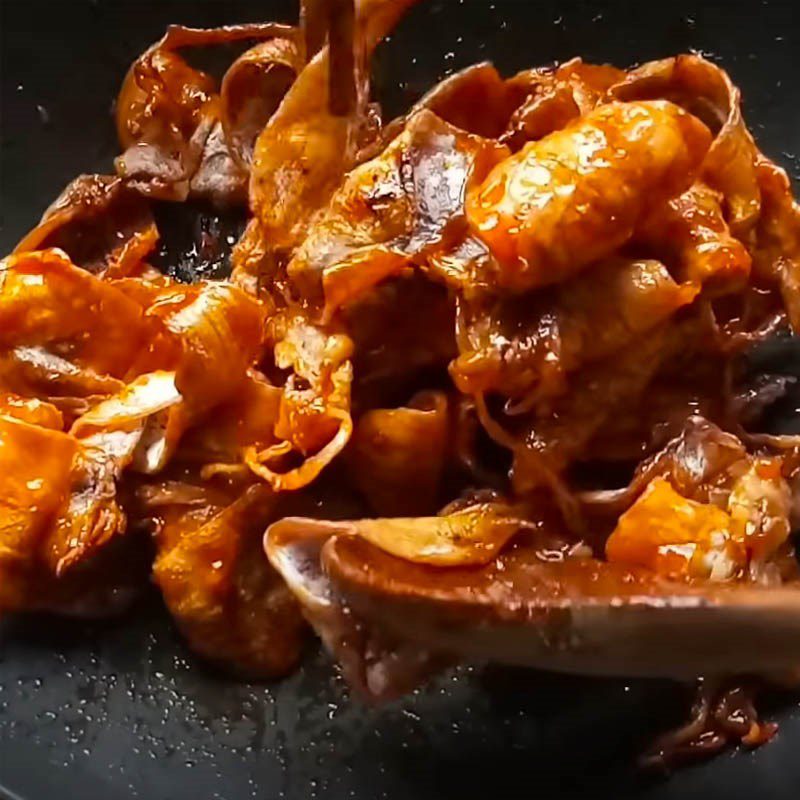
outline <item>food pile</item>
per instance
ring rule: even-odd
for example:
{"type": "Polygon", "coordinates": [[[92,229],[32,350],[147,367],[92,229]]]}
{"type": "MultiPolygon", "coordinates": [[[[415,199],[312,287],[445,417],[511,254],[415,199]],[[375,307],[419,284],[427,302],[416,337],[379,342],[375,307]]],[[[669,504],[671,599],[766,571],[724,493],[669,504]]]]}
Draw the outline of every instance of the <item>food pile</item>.
{"type": "MultiPolygon", "coordinates": [[[[800,439],[759,432],[763,411],[785,393],[791,377],[752,373],[744,356],[758,343],[800,330],[800,214],[785,173],[758,150],[742,119],[739,92],[721,68],[697,55],[683,55],[625,70],[575,60],[504,77],[486,62],[449,76],[399,119],[386,121],[370,93],[369,58],[412,0],[306,2],[300,26],[244,25],[204,31],[173,26],[129,68],[116,105],[120,150],[114,174],[77,177],[0,267],[0,609],[103,616],[125,609],[151,576],[191,649],[251,679],[284,675],[297,664],[310,622],[342,665],[349,681],[374,699],[395,696],[460,658],[483,658],[586,671],[680,674],[684,653],[669,642],[638,664],[648,630],[600,666],[569,635],[570,608],[728,606],[756,592],[790,596],[799,579],[791,534],[800,458],[800,439]],[[155,220],[166,203],[246,215],[246,228],[232,249],[229,278],[187,283],[156,267],[161,232],[155,220]],[[240,51],[220,80],[190,65],[192,52],[235,44],[240,51]]],[[[687,635],[711,642],[701,657],[725,679],[705,686],[692,725],[663,747],[672,753],[717,749],[731,740],[757,744],[772,735],[734,681],[736,671],[793,666],[775,647],[729,660],[730,631],[694,630],[687,635]]]]}

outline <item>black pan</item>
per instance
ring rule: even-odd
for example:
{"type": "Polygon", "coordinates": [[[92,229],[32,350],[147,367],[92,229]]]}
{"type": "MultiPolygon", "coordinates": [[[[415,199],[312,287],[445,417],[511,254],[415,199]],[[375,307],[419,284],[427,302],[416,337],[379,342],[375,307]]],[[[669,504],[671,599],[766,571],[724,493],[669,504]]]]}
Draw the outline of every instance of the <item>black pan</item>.
{"type": "MultiPolygon", "coordinates": [[[[403,702],[375,710],[350,700],[328,659],[311,646],[301,672],[272,686],[248,686],[214,674],[190,658],[177,640],[157,598],[149,596],[124,620],[95,626],[43,619],[10,620],[0,632],[0,780],[9,796],[30,800],[119,800],[139,797],[148,800],[328,800],[407,800],[611,797],[655,800],[733,798],[797,798],[800,794],[800,717],[795,696],[775,697],[772,715],[782,723],[778,739],[755,753],[734,752],[665,779],[642,778],[633,767],[634,756],[655,732],[679,721],[687,709],[688,690],[668,684],[584,680],[523,671],[465,669],[403,702]]],[[[747,116],[762,148],[800,178],[795,152],[800,140],[800,18],[790,1],[625,3],[539,0],[422,2],[378,56],[377,89],[390,112],[398,112],[447,71],[490,57],[506,72],[575,55],[626,64],[696,48],[720,60],[743,90],[747,116]]],[[[2,0],[2,133],[0,250],[7,252],[76,173],[109,170],[116,147],[110,115],[111,103],[129,62],[172,22],[204,26],[258,19],[294,20],[296,3],[283,0],[180,2],[176,0],[2,0]]]]}

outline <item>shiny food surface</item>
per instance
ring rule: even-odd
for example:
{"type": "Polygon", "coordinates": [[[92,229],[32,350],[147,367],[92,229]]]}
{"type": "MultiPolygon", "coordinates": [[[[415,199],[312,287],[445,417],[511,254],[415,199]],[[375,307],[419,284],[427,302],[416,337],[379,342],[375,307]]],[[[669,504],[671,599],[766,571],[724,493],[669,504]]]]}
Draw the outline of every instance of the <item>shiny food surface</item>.
{"type": "MultiPolygon", "coordinates": [[[[640,567],[656,595],[684,571],[681,560],[645,557],[650,531],[677,529],[656,547],[703,555],[690,571],[699,596],[750,584],[766,592],[797,577],[788,539],[795,442],[752,435],[737,426],[780,393],[780,380],[752,391],[737,372],[740,353],[797,319],[797,212],[785,174],[759,154],[741,119],[738,92],[721,70],[694,55],[623,70],[575,61],[506,78],[486,67],[471,69],[429,92],[408,116],[384,124],[368,98],[368,75],[327,71],[325,55],[302,54],[303,31],[267,24],[208,31],[174,28],[130,69],[118,106],[122,154],[117,175],[77,179],[4,264],[2,308],[10,324],[2,355],[3,419],[72,441],[75,451],[38,499],[8,531],[9,543],[25,552],[5,565],[9,581],[35,576],[8,607],[98,615],[103,590],[123,599],[130,588],[115,554],[152,537],[164,596],[195,651],[236,671],[269,675],[291,666],[302,638],[298,605],[258,549],[260,534],[272,521],[310,515],[354,520],[338,523],[409,561],[430,561],[443,571],[486,559],[528,537],[559,538],[564,580],[542,581],[542,607],[559,605],[565,586],[581,593],[588,555],[623,535],[622,524],[660,486],[675,493],[647,525],[624,530],[633,547],[614,548],[587,573],[614,599],[640,567]],[[152,269],[161,220],[158,201],[228,205],[250,221],[232,256],[233,280],[181,287],[152,269]],[[222,82],[189,64],[179,51],[236,40],[246,49],[222,82]],[[690,441],[701,430],[716,443],[715,423],[741,436],[737,458],[718,458],[711,443],[702,470],[692,460],[690,441]],[[598,463],[635,471],[630,485],[608,490],[598,463]],[[293,131],[295,152],[257,147],[286,126],[293,131]],[[238,509],[263,495],[270,500],[236,536],[238,509]],[[707,547],[725,533],[738,549],[709,565],[707,547]],[[465,109],[476,96],[492,113],[473,128],[465,109]],[[682,505],[710,521],[696,530],[672,514],[682,505]],[[552,231],[532,212],[556,210],[552,231]],[[125,329],[136,330],[136,348],[125,354],[125,329]],[[306,144],[316,153],[313,170],[304,169],[306,144]],[[371,508],[389,519],[358,520],[371,508]],[[197,520],[172,531],[172,519],[197,520]],[[407,519],[418,500],[420,518],[407,519]]],[[[329,63],[347,63],[347,49],[371,50],[405,4],[360,3],[358,25],[331,30],[329,63]]],[[[376,629],[369,637],[386,657],[414,652],[376,629]]],[[[359,648],[325,638],[336,654],[358,668],[359,648]]],[[[724,727],[715,741],[739,734],[724,727]]],[[[213,234],[199,248],[214,252],[213,234]]]]}

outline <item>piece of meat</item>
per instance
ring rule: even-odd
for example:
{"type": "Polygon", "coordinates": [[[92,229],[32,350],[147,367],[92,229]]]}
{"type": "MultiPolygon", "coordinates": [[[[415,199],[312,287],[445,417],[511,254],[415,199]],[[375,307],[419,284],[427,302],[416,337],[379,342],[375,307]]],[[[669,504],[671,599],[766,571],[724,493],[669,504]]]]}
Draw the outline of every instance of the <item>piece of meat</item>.
{"type": "Polygon", "coordinates": [[[757,149],[741,115],[741,93],[724,70],[697,54],[684,54],[676,57],[647,63],[631,71],[607,92],[612,98],[627,101],[658,98],[666,98],[679,104],[708,124],[716,134],[701,165],[699,177],[712,188],[723,193],[726,217],[735,236],[744,237],[755,223],[760,211],[760,194],[755,168],[757,149]]]}
{"type": "Polygon", "coordinates": [[[93,273],[119,279],[145,270],[145,260],[155,248],[159,233],[147,204],[141,196],[127,188],[119,178],[101,175],[82,175],[71,182],[45,212],[40,223],[18,243],[14,253],[57,248],[66,252],[72,263],[93,273]]]}
{"type": "Polygon", "coordinates": [[[698,290],[689,284],[678,285],[659,261],[616,259],[597,265],[589,272],[561,285],[554,291],[499,298],[488,296],[459,301],[459,357],[451,364],[450,373],[457,387],[466,394],[481,392],[499,393],[510,399],[509,407],[517,412],[565,392],[567,375],[622,350],[694,300],[698,290]]]}
{"type": "Polygon", "coordinates": [[[610,254],[630,238],[637,224],[650,210],[688,188],[712,140],[706,127],[697,119],[668,101],[604,104],[563,129],[530,144],[497,166],[480,186],[467,195],[466,215],[474,231],[488,246],[498,262],[493,278],[499,288],[520,291],[558,282],[610,254]]]}
{"type": "Polygon", "coordinates": [[[118,289],[72,264],[60,250],[47,250],[13,255],[0,262],[0,352],[18,348],[40,348],[77,366],[117,378],[124,377],[144,347],[149,332],[142,308],[118,289]]]}
{"type": "Polygon", "coordinates": [[[245,449],[245,460],[252,471],[272,486],[275,491],[291,491],[307,486],[344,449],[352,433],[353,425],[350,409],[350,392],[352,380],[352,342],[345,334],[330,332],[313,323],[299,309],[270,318],[270,339],[274,346],[275,367],[291,371],[285,381],[274,431],[278,443],[262,449],[252,444],[245,449]],[[303,460],[299,467],[281,468],[275,463],[294,453],[302,455],[303,460]]]}
{"type": "Polygon", "coordinates": [[[440,392],[425,392],[415,395],[405,407],[387,409],[375,408],[364,413],[356,423],[349,453],[349,464],[354,481],[377,514],[381,516],[416,516],[436,510],[439,491],[448,453],[450,425],[447,395],[440,392]]]}
{"type": "Polygon", "coordinates": [[[285,53],[270,48],[251,53],[244,63],[237,62],[224,98],[220,98],[216,81],[208,74],[189,65],[178,51],[188,47],[206,47],[233,42],[275,40],[294,42],[298,33],[289,26],[273,24],[250,24],[203,30],[174,25],[169,27],[164,37],[143,53],[129,69],[117,98],[116,115],[118,137],[124,152],[115,162],[117,172],[127,185],[147,196],[164,200],[183,201],[191,195],[208,199],[222,207],[246,200],[247,174],[244,157],[239,157],[245,139],[252,135],[242,111],[246,103],[241,93],[252,94],[252,105],[246,110],[258,119],[276,108],[274,96],[260,97],[256,94],[265,86],[244,73],[243,63],[254,64],[262,74],[269,74],[272,63],[283,62],[285,53]]]}
{"type": "Polygon", "coordinates": [[[305,626],[298,607],[286,586],[261,553],[261,535],[274,510],[275,498],[267,487],[256,484],[232,499],[223,492],[209,490],[203,503],[160,505],[157,512],[161,522],[156,538],[156,557],[153,574],[169,610],[191,649],[208,660],[247,678],[258,679],[279,677],[292,670],[298,661],[305,638],[305,626]]]}
{"type": "MultiPolygon", "coordinates": [[[[354,169],[332,198],[328,208],[311,230],[289,265],[288,274],[299,291],[311,301],[324,295],[326,315],[330,316],[339,306],[353,301],[387,278],[398,274],[413,263],[423,265],[433,252],[444,247],[449,238],[461,236],[464,227],[463,208],[467,182],[474,177],[478,180],[508,152],[491,141],[467,134],[445,123],[424,109],[411,118],[403,131],[380,156],[354,169]]],[[[444,273],[432,270],[432,276],[448,279],[444,273]]]]}
{"type": "Polygon", "coordinates": [[[736,292],[744,288],[749,277],[752,259],[744,244],[732,236],[722,212],[722,195],[702,184],[696,184],[683,194],[669,201],[665,207],[655,210],[651,218],[643,223],[636,235],[639,240],[663,253],[681,281],[692,283],[702,288],[705,296],[717,296],[736,292]]]}

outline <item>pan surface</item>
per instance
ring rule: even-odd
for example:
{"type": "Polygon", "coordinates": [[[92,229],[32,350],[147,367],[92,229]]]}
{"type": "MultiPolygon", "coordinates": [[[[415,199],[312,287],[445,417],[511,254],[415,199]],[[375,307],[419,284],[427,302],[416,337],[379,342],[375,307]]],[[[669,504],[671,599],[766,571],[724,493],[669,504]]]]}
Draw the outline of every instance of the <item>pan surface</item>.
{"type": "MultiPolygon", "coordinates": [[[[652,735],[688,713],[688,690],[668,684],[567,678],[529,671],[463,669],[399,704],[375,710],[350,699],[326,656],[311,645],[303,668],[292,677],[271,685],[246,685],[214,674],[191,658],[178,641],[156,596],[147,596],[126,619],[100,625],[37,618],[5,622],[0,633],[0,793],[25,800],[72,798],[172,800],[379,800],[419,800],[552,797],[599,797],[696,800],[720,797],[797,798],[800,781],[800,715],[797,696],[778,697],[771,715],[782,723],[777,739],[759,751],[730,753],[664,780],[643,779],[632,766],[636,754],[652,735]]],[[[761,147],[800,180],[800,18],[789,1],[643,3],[530,0],[423,0],[378,55],[376,90],[390,113],[399,112],[441,76],[477,60],[492,59],[504,73],[577,55],[623,65],[694,49],[720,60],[743,91],[746,115],[761,147]]],[[[108,171],[116,150],[110,106],[129,63],[172,22],[203,26],[262,19],[294,20],[296,4],[287,0],[94,0],[0,0],[2,104],[0,108],[0,250],[7,253],[69,180],[80,172],[108,171]]]]}

